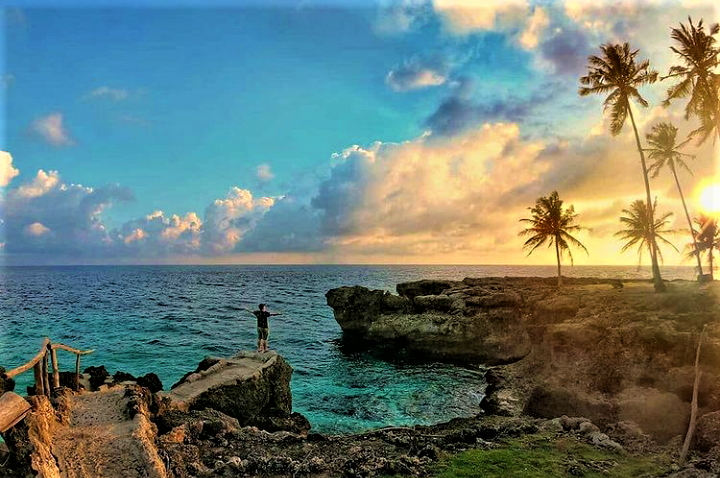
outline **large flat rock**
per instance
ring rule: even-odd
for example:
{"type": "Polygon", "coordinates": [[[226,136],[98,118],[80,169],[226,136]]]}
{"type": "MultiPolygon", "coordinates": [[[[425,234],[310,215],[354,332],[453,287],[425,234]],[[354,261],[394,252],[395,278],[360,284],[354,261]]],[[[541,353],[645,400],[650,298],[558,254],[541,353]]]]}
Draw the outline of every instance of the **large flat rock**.
{"type": "Polygon", "coordinates": [[[290,388],[290,378],[293,370],[282,357],[275,352],[259,353],[243,352],[229,358],[205,358],[196,372],[186,376],[168,392],[158,394],[170,399],[173,408],[183,411],[201,410],[209,408],[219,411],[237,419],[243,424],[251,423],[260,416],[283,416],[291,414],[292,404],[290,388]]]}

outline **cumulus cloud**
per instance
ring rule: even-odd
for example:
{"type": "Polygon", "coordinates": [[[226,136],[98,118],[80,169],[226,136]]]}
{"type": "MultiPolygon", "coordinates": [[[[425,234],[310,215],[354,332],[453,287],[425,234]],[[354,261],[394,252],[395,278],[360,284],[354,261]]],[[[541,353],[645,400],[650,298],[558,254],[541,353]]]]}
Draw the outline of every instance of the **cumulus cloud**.
{"type": "Polygon", "coordinates": [[[50,229],[45,226],[39,222],[34,222],[34,223],[27,225],[24,229],[25,234],[29,236],[39,237],[46,234],[50,232],[50,229]]]}
{"type": "Polygon", "coordinates": [[[264,163],[257,166],[256,171],[256,175],[259,180],[263,182],[269,181],[273,179],[274,175],[269,164],[264,163]]]}
{"type": "Polygon", "coordinates": [[[107,86],[101,86],[91,91],[84,96],[85,99],[90,99],[107,98],[117,102],[119,101],[126,100],[129,96],[129,91],[125,89],[114,88],[107,86]]]}
{"type": "Polygon", "coordinates": [[[13,167],[12,161],[12,157],[9,153],[4,151],[0,151],[0,187],[4,187],[8,185],[13,178],[19,174],[19,170],[13,167]]]}
{"type": "Polygon", "coordinates": [[[133,199],[130,191],[117,185],[111,185],[95,188],[63,182],[56,171],[47,172],[40,170],[33,179],[14,189],[8,190],[3,200],[3,207],[5,254],[25,254],[30,253],[84,257],[96,255],[103,256],[111,255],[113,242],[101,217],[102,212],[115,203],[133,199]]]}
{"type": "Polygon", "coordinates": [[[448,29],[454,33],[465,34],[480,30],[487,30],[511,28],[516,28],[526,20],[529,10],[529,3],[525,0],[484,0],[479,2],[475,0],[434,0],[433,5],[436,12],[440,14],[448,29]]]}
{"type": "Polygon", "coordinates": [[[275,199],[268,197],[254,198],[249,190],[233,187],[224,198],[216,200],[205,209],[205,220],[202,232],[202,240],[205,251],[212,254],[220,254],[232,251],[247,231],[253,228],[261,216],[273,206],[275,199]]]}
{"type": "Polygon", "coordinates": [[[56,147],[71,146],[75,144],[74,140],[71,137],[69,132],[64,124],[64,117],[62,113],[56,112],[38,118],[33,121],[30,126],[30,131],[39,138],[49,144],[56,147]]]}
{"type": "Polygon", "coordinates": [[[386,83],[393,89],[400,92],[442,85],[448,80],[448,68],[444,61],[437,59],[429,59],[423,60],[417,59],[413,59],[395,67],[386,75],[386,83]]]}

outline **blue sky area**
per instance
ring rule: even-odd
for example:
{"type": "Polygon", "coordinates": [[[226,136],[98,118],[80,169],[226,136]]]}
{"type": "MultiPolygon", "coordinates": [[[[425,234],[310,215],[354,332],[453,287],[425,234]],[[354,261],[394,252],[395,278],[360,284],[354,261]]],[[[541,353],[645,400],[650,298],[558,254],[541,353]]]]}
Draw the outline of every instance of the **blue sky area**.
{"type": "MultiPolygon", "coordinates": [[[[496,231],[496,226],[479,226],[477,217],[448,219],[447,235],[439,238],[436,226],[396,230],[389,219],[370,220],[373,211],[388,217],[416,217],[392,201],[414,188],[439,196],[438,207],[454,207],[447,202],[467,187],[458,201],[482,201],[483,184],[507,181],[507,192],[525,189],[540,179],[514,184],[518,174],[489,177],[517,152],[529,172],[555,152],[567,161],[567,148],[597,152],[590,130],[602,127],[600,98],[578,98],[576,90],[586,57],[611,30],[594,31],[561,2],[517,3],[517,11],[494,5],[489,24],[481,18],[466,25],[438,2],[405,1],[397,3],[276,1],[272,2],[189,2],[103,0],[90,2],[15,1],[3,10],[4,151],[10,152],[14,171],[5,184],[3,255],[10,263],[220,260],[239,261],[261,252],[258,260],[281,261],[285,252],[288,260],[324,261],[344,250],[358,262],[414,261],[421,254],[438,254],[438,262],[512,261],[523,256],[484,257],[482,244],[466,242],[471,229],[496,231]],[[418,178],[411,155],[442,155],[438,168],[450,175],[462,162],[473,161],[473,171],[486,171],[471,183],[447,183],[447,193],[431,183],[434,172],[418,178]],[[197,214],[198,224],[168,232],[173,214],[183,217],[191,211],[197,214]],[[242,246],[253,233],[271,236],[278,229],[283,237],[267,237],[266,245],[242,246]],[[145,217],[162,210],[163,219],[152,227],[145,217]],[[479,158],[476,151],[492,151],[507,134],[497,154],[479,158]],[[246,190],[253,198],[238,211],[239,198],[246,190]],[[79,241],[85,246],[67,250],[67,241],[79,241]],[[440,244],[464,244],[444,253],[440,244]],[[40,203],[44,199],[55,208],[51,215],[40,203]]],[[[526,195],[504,204],[522,212],[526,195]]],[[[650,100],[660,98],[665,87],[646,92],[650,100]]],[[[491,238],[498,244],[517,232],[509,231],[491,238]]],[[[612,10],[604,18],[619,31],[612,10]]],[[[537,169],[537,174],[560,174],[549,167],[537,169]]],[[[417,217],[416,225],[428,218],[427,206],[417,217]]],[[[623,23],[630,38],[643,36],[623,23]]],[[[602,198],[608,206],[616,196],[602,198]]]]}

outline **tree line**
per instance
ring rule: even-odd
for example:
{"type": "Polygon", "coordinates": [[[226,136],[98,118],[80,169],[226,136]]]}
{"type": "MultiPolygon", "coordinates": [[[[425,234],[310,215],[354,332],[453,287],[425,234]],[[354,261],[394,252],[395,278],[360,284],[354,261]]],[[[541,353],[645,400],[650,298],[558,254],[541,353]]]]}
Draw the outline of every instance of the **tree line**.
{"type": "MultiPolygon", "coordinates": [[[[672,176],[680,196],[692,240],[686,247],[686,256],[696,261],[699,280],[713,280],[713,250],[720,250],[720,231],[717,218],[701,214],[692,220],[678,176],[678,169],[692,173],[687,161],[695,157],[682,151],[695,138],[698,147],[711,138],[720,140],[720,74],[715,72],[720,64],[720,49],[717,45],[715,36],[720,32],[720,26],[716,24],[706,30],[701,19],[696,25],[689,17],[687,23],[671,29],[671,38],[674,43],[670,48],[678,60],[664,77],[651,68],[649,60],[638,61],[639,50],[631,48],[628,43],[600,45],[600,54],[588,57],[588,73],[580,78],[579,96],[606,95],[602,108],[610,114],[610,132],[613,137],[619,135],[629,117],[641,165],[646,198],[633,201],[620,218],[623,228],[615,234],[625,242],[622,253],[637,246],[639,261],[646,250],[650,257],[655,290],[661,292],[666,289],[658,266],[663,257],[657,243],[667,244],[676,249],[665,236],[679,231],[668,229],[672,213],[658,214],[657,200],[652,201],[650,177],[656,178],[662,171],[668,171],[672,176]],[[670,122],[661,122],[652,126],[645,136],[647,147],[643,147],[632,108],[633,103],[645,108],[650,105],[638,89],[659,80],[672,82],[662,103],[666,107],[676,100],[686,100],[684,111],[685,120],[696,120],[699,126],[680,142],[677,137],[678,128],[670,122]],[[703,272],[703,255],[708,259],[709,275],[703,272]]],[[[562,285],[561,264],[563,256],[568,255],[572,264],[572,247],[588,252],[585,247],[573,234],[582,229],[572,205],[565,207],[556,190],[548,196],[537,199],[535,206],[529,209],[532,217],[520,220],[529,226],[519,233],[523,236],[530,236],[523,245],[529,255],[542,245],[555,248],[558,271],[558,285],[562,285]]]]}

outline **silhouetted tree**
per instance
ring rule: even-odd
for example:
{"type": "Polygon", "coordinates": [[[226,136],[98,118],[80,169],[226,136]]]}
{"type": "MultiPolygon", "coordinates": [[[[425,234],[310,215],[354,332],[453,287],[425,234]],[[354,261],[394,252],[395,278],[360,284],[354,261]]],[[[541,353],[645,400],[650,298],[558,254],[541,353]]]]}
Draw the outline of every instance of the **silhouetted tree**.
{"type": "Polygon", "coordinates": [[[667,167],[671,172],[678,190],[692,237],[699,275],[702,276],[702,264],[696,242],[696,237],[692,222],[677,174],[677,167],[683,168],[691,174],[692,173],[684,158],[689,158],[694,159],[694,156],[679,151],[691,140],[687,139],[680,144],[676,144],[677,128],[670,123],[662,122],[653,126],[650,133],[645,134],[650,148],[646,149],[649,158],[652,162],[647,171],[652,174],[652,177],[657,177],[662,169],[667,167]]]}
{"type": "Polygon", "coordinates": [[[714,133],[720,138],[720,102],[719,98],[720,84],[720,76],[714,71],[719,65],[720,50],[716,45],[716,36],[720,31],[720,27],[716,24],[710,27],[707,34],[701,19],[696,26],[689,17],[687,26],[680,22],[680,27],[671,29],[671,36],[677,45],[670,48],[680,59],[683,64],[670,67],[669,74],[662,79],[674,78],[679,81],[667,90],[667,97],[663,104],[667,107],[672,100],[689,97],[688,102],[685,107],[685,119],[696,117],[700,122],[700,127],[692,132],[691,136],[699,135],[699,145],[714,133]]]}
{"type": "MultiPolygon", "coordinates": [[[[696,247],[700,254],[706,254],[709,268],[710,279],[714,281],[714,251],[720,252],[720,227],[717,219],[702,214],[699,218],[695,218],[693,222],[695,226],[694,231],[696,238],[696,247]]],[[[686,248],[687,252],[687,256],[693,255],[692,244],[688,244],[686,248]]]]}
{"type": "MultiPolygon", "coordinates": [[[[580,83],[585,86],[579,87],[579,95],[584,96],[592,94],[608,94],[604,102],[604,109],[611,112],[610,130],[612,135],[616,135],[620,133],[627,117],[629,116],[633,129],[640,158],[645,186],[650,227],[656,223],[652,220],[651,195],[650,186],[645,158],[631,107],[631,99],[643,107],[648,107],[648,102],[640,95],[638,87],[653,83],[658,79],[658,73],[650,68],[649,60],[645,60],[638,64],[635,60],[639,50],[631,50],[628,43],[621,44],[606,44],[600,46],[602,56],[589,56],[588,61],[588,74],[580,78],[580,83]]],[[[649,244],[655,290],[661,292],[666,289],[661,277],[658,262],[657,246],[651,234],[651,240],[649,244]]]]}
{"type": "Polygon", "coordinates": [[[524,249],[529,249],[528,256],[542,245],[547,243],[548,247],[555,246],[558,272],[558,286],[562,286],[561,263],[561,257],[567,252],[573,265],[574,261],[570,246],[574,246],[588,252],[584,245],[570,234],[581,229],[581,225],[575,224],[578,216],[574,211],[574,207],[571,205],[565,209],[557,191],[553,191],[549,197],[539,197],[534,207],[529,208],[533,218],[524,218],[519,221],[527,223],[531,226],[520,232],[520,236],[531,236],[524,244],[524,249]]]}
{"type": "MultiPolygon", "coordinates": [[[[677,232],[666,228],[673,213],[669,212],[664,214],[660,218],[650,219],[655,216],[653,215],[642,200],[637,200],[631,203],[630,209],[623,209],[624,216],[620,216],[620,222],[627,227],[614,235],[628,241],[621,250],[622,253],[635,246],[638,246],[638,267],[641,265],[643,251],[647,249],[651,253],[651,244],[656,243],[660,241],[671,246],[677,251],[674,245],[664,238],[661,234],[668,234],[677,232]]],[[[657,247],[658,258],[663,261],[662,252],[657,247]]],[[[652,210],[656,209],[658,203],[654,203],[652,210]]]]}

